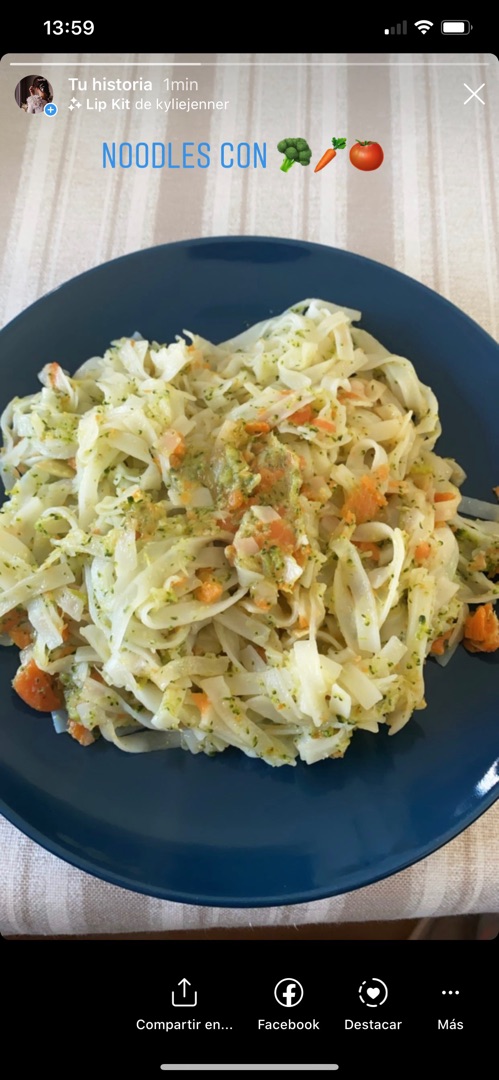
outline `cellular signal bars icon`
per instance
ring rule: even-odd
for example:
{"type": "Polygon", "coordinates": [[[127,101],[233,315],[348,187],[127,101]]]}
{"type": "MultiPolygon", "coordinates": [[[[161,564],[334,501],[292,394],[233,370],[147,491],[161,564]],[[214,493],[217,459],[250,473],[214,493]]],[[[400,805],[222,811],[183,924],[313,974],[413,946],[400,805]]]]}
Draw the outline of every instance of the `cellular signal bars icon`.
{"type": "Polygon", "coordinates": [[[389,28],[385,28],[384,33],[386,35],[392,34],[393,35],[407,35],[407,21],[404,20],[402,23],[397,23],[396,25],[389,28]]]}

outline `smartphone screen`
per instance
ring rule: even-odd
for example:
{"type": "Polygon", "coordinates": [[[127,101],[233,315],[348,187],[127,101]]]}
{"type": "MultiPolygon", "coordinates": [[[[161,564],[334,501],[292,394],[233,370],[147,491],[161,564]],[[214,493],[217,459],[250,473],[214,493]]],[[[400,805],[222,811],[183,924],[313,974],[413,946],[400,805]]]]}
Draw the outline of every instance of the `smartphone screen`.
{"type": "MultiPolygon", "coordinates": [[[[345,20],[341,52],[181,51],[160,52],[153,29],[141,52],[120,28],[121,52],[95,20],[42,20],[33,50],[18,37],[1,56],[0,343],[3,421],[0,604],[4,706],[0,727],[1,945],[12,986],[33,985],[37,1003],[23,1060],[66,1076],[67,1058],[43,1033],[57,1020],[76,1040],[82,1067],[139,1077],[188,1072],[333,1072],[353,1078],[370,1066],[396,1077],[408,1055],[420,1071],[439,1055],[452,1072],[492,1049],[486,1018],[494,993],[490,971],[497,925],[497,756],[499,541],[497,402],[499,361],[498,172],[499,65],[494,42],[468,20],[373,21],[359,52],[353,20],[345,20]]],[[[5,1039],[19,1053],[20,1015],[15,1009],[5,1039]]]]}

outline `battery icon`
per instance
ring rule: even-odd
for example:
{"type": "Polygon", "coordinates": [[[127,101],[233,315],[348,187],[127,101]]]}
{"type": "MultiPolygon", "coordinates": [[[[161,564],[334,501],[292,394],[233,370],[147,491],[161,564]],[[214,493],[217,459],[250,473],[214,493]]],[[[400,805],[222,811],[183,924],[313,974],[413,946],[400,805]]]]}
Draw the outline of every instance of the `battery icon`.
{"type": "Polygon", "coordinates": [[[468,34],[472,28],[472,26],[468,20],[444,20],[441,24],[441,31],[443,34],[454,35],[459,35],[468,34]]]}

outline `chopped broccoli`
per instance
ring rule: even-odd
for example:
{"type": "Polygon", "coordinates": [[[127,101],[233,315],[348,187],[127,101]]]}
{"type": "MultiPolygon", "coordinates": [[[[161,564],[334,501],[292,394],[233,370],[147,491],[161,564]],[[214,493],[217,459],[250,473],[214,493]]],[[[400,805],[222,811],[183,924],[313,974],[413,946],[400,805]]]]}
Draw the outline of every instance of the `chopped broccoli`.
{"type": "Polygon", "coordinates": [[[287,173],[295,161],[304,166],[309,165],[310,163],[312,152],[306,140],[302,138],[290,138],[281,140],[277,145],[277,150],[284,155],[284,159],[281,165],[281,170],[287,173]]]}

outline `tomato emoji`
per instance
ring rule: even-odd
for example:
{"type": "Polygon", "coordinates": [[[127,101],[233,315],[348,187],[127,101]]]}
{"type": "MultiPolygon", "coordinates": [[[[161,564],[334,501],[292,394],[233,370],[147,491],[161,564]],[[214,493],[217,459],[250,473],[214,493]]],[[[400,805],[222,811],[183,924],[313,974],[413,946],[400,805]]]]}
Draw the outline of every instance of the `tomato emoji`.
{"type": "Polygon", "coordinates": [[[353,165],[360,170],[365,171],[372,171],[378,169],[383,162],[384,158],[383,150],[380,144],[376,142],[357,140],[350,150],[350,160],[353,165]]]}

